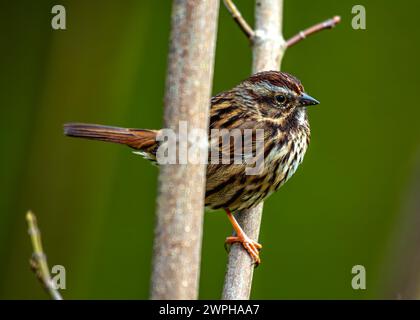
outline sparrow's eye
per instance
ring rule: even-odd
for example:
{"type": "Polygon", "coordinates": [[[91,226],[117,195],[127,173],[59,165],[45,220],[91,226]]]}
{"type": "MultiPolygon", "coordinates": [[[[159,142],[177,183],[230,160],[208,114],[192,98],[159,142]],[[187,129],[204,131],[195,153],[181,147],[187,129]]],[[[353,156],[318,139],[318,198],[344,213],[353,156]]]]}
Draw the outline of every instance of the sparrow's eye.
{"type": "Polygon", "coordinates": [[[284,103],[286,101],[286,97],[283,95],[279,95],[275,96],[276,101],[279,103],[284,103]]]}

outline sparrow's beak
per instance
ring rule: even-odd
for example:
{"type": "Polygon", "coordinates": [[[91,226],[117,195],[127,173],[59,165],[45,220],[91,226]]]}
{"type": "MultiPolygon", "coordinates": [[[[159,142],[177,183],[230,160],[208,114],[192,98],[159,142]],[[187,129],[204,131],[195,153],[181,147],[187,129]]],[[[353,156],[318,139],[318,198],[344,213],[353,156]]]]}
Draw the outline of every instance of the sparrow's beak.
{"type": "Polygon", "coordinates": [[[302,106],[316,105],[320,103],[320,102],[312,97],[305,93],[302,93],[299,98],[300,104],[302,106]]]}

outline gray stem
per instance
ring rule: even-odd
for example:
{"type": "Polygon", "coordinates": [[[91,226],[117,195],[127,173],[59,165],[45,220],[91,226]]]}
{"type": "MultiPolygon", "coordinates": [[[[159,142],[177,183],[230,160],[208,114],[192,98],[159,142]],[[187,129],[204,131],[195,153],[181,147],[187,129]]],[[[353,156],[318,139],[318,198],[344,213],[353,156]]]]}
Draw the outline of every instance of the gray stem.
{"type": "MultiPolygon", "coordinates": [[[[255,10],[256,23],[253,41],[253,63],[252,72],[254,73],[266,70],[278,70],[286,48],[282,33],[282,22],[283,0],[257,0],[255,10]]],[[[249,299],[251,289],[254,267],[253,262],[248,254],[240,244],[234,244],[231,248],[229,256],[223,291],[222,298],[228,300],[249,299]]],[[[262,215],[263,203],[252,209],[243,211],[235,216],[245,232],[251,239],[258,240],[259,233],[262,215]]]]}
{"type": "MultiPolygon", "coordinates": [[[[157,207],[151,287],[151,299],[197,299],[198,292],[205,184],[205,164],[189,164],[162,165],[159,176],[159,195],[157,201],[157,207]]],[[[165,99],[165,128],[171,128],[178,134],[179,121],[186,121],[189,129],[193,127],[207,131],[208,125],[208,113],[212,82],[219,1],[215,0],[202,1],[190,0],[174,0],[173,5],[171,23],[172,27],[171,32],[165,99]]],[[[185,142],[183,135],[179,140],[185,142]]]]}

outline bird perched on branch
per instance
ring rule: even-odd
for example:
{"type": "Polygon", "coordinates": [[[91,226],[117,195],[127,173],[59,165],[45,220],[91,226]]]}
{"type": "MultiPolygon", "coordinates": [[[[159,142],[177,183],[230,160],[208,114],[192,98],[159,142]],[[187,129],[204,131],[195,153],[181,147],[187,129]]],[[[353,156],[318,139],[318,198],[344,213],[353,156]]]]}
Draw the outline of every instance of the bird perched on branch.
{"type": "MultiPolygon", "coordinates": [[[[257,140],[253,135],[251,153],[263,158],[263,165],[257,174],[247,174],[246,154],[241,150],[241,157],[246,160],[242,163],[214,163],[209,161],[207,168],[207,176],[205,202],[206,207],[213,209],[224,209],[236,232],[236,236],[227,237],[226,244],[240,242],[258,265],[260,261],[259,252],[262,246],[247,236],[237,222],[233,214],[254,207],[283,185],[294,173],[302,161],[310,140],[310,131],[306,110],[308,106],[320,103],[305,93],[303,87],[298,79],[288,73],[273,71],[256,73],[229,91],[220,93],[211,99],[210,114],[210,129],[225,129],[229,132],[237,128],[242,132],[247,129],[256,130],[263,129],[263,150],[256,150],[257,140]]],[[[64,135],[123,144],[137,150],[149,160],[157,161],[157,153],[161,143],[157,137],[161,130],[133,129],[87,124],[70,123],[64,126],[64,135]]],[[[218,139],[215,144],[220,148],[222,155],[227,153],[231,161],[237,155],[237,150],[230,145],[226,146],[218,139]]],[[[214,140],[209,145],[214,147],[214,140]]]]}

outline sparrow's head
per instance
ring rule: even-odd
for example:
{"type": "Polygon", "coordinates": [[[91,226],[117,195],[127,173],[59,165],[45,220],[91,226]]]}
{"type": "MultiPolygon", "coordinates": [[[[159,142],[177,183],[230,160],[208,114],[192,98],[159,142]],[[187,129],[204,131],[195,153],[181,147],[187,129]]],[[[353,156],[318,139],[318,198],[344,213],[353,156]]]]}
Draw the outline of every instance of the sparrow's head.
{"type": "Polygon", "coordinates": [[[287,118],[295,116],[300,116],[304,113],[307,106],[319,104],[319,102],[304,92],[304,89],[300,81],[292,75],[283,72],[275,71],[264,71],[253,75],[239,85],[240,92],[247,100],[252,101],[254,106],[258,109],[262,116],[272,118],[287,118]]]}

